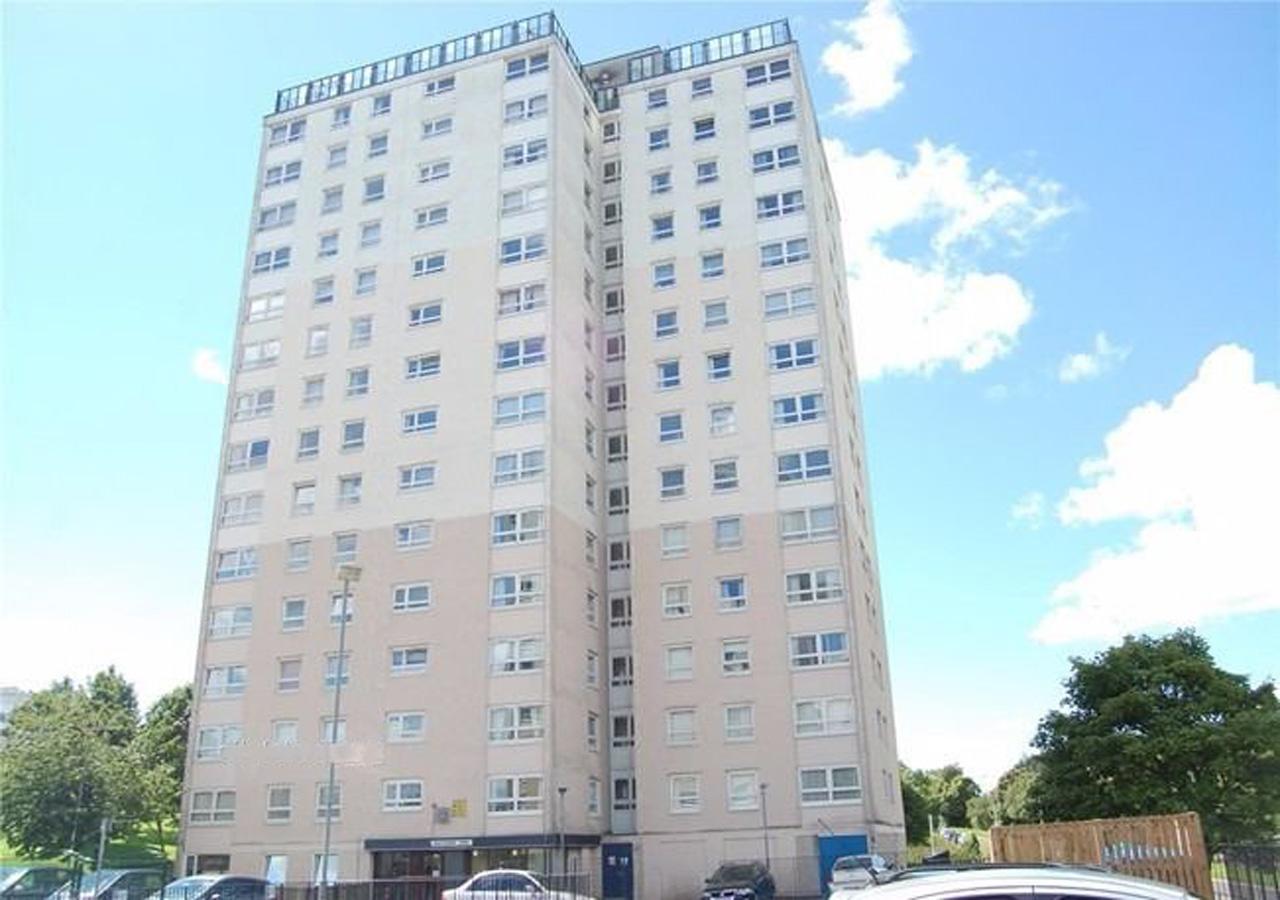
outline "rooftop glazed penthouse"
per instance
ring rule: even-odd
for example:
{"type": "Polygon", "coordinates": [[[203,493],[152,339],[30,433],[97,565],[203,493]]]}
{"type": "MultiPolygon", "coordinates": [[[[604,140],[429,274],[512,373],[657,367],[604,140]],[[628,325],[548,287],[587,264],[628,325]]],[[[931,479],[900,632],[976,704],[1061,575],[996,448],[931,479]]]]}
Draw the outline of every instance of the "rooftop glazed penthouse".
{"type": "Polygon", "coordinates": [[[895,849],[903,840],[892,710],[838,219],[799,55],[784,21],[667,49],[652,48],[582,66],[554,15],[543,14],[280,91],[263,128],[210,548],[181,850],[188,872],[225,870],[289,881],[461,877],[497,865],[588,872],[599,896],[656,898],[695,891],[722,859],[767,859],[779,883],[812,888],[832,853],[895,849]],[[337,566],[360,568],[345,597],[337,566]],[[321,856],[326,820],[333,836],[330,858],[321,856]]]}

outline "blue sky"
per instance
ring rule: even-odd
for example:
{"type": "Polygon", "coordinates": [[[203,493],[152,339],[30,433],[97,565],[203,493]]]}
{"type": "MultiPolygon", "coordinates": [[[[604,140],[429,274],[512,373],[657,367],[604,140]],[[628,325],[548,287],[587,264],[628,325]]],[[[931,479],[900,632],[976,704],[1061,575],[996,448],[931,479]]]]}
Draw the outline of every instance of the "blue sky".
{"type": "MultiPolygon", "coordinates": [[[[582,59],[698,38],[787,14],[797,32],[844,212],[901,755],[912,766],[958,760],[987,782],[1021,754],[1039,716],[1057,702],[1069,655],[1095,652],[1119,630],[1199,623],[1224,665],[1257,678],[1280,675],[1280,571],[1263,536],[1280,534],[1274,458],[1280,458],[1277,108],[1279,8],[1271,4],[883,4],[568,5],[557,8],[582,59]]],[[[202,347],[228,358],[262,116],[277,88],[535,11],[508,5],[7,5],[3,25],[3,572],[0,681],[31,687],[114,662],[151,697],[191,674],[224,390],[192,374],[192,355],[202,347]]]]}

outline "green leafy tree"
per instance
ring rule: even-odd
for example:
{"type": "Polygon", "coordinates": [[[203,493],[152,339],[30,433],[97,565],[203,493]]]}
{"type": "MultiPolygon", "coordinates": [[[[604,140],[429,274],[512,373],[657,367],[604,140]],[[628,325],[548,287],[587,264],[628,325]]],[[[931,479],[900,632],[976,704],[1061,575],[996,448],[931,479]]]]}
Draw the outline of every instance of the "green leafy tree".
{"type": "Polygon", "coordinates": [[[1020,824],[1041,821],[1043,816],[1034,804],[1031,796],[1041,771],[1041,764],[1037,756],[1028,756],[1016,764],[1001,776],[992,795],[992,812],[996,824],[1020,824]]]}
{"type": "Polygon", "coordinates": [[[960,766],[951,764],[938,769],[932,770],[925,773],[929,786],[927,795],[935,816],[940,816],[948,825],[961,826],[968,822],[967,806],[970,801],[982,793],[975,781],[964,773],[960,766]]]}
{"type": "Polygon", "coordinates": [[[1048,819],[1073,819],[1196,811],[1200,814],[1209,843],[1265,839],[1274,833],[1280,802],[1280,703],[1270,682],[1253,687],[1246,677],[1227,672],[1215,664],[1206,641],[1189,629],[1164,637],[1131,637],[1089,660],[1074,657],[1063,707],[1044,716],[1033,743],[1039,751],[1039,775],[1029,789],[1029,803],[1048,819]]]}
{"type": "Polygon", "coordinates": [[[903,803],[906,836],[908,844],[919,844],[927,841],[929,832],[928,823],[928,804],[920,790],[918,773],[904,765],[900,765],[900,781],[903,803]]]}
{"type": "Polygon", "coordinates": [[[179,810],[191,713],[192,687],[188,684],[174,689],[162,697],[151,706],[131,745],[128,763],[135,769],[143,819],[154,829],[156,845],[163,848],[166,843],[166,827],[177,819],[179,810]]]}
{"type": "Polygon", "coordinates": [[[134,687],[112,666],[94,676],[87,685],[88,696],[95,709],[95,720],[105,740],[113,746],[122,747],[129,743],[138,731],[139,707],[134,687]]]}
{"type": "Polygon", "coordinates": [[[969,800],[966,807],[966,813],[969,824],[972,828],[984,831],[990,829],[995,822],[995,794],[993,792],[980,795],[969,800]]]}

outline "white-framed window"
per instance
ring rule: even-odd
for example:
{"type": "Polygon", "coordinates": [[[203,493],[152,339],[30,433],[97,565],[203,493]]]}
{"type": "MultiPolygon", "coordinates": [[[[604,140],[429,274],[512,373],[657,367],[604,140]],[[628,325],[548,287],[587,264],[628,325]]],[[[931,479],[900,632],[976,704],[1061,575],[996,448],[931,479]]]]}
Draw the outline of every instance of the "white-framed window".
{"type": "Polygon", "coordinates": [[[334,533],[333,540],[333,562],[337,564],[349,562],[353,562],[356,558],[358,547],[358,534],[353,532],[334,533]]]}
{"type": "Polygon", "coordinates": [[[737,461],[734,457],[729,459],[713,460],[712,465],[712,491],[719,492],[736,490],[739,485],[739,478],[737,461]]]}
{"type": "Polygon", "coordinates": [[[442,320],[442,301],[437,300],[432,302],[414,305],[409,308],[409,327],[413,328],[438,323],[442,320]]]}
{"type": "Polygon", "coordinates": [[[285,294],[277,292],[248,298],[245,307],[244,318],[247,323],[260,322],[278,318],[282,315],[285,302],[285,294]]]}
{"type": "Polygon", "coordinates": [[[322,214],[331,214],[341,211],[343,204],[343,187],[339,185],[323,189],[321,211],[322,214]]]}
{"type": "Polygon", "coordinates": [[[627,687],[633,683],[634,676],[633,661],[630,654],[619,654],[610,657],[610,687],[627,687]]]}
{"type": "Polygon", "coordinates": [[[713,92],[713,84],[711,76],[701,76],[703,77],[694,78],[691,83],[691,98],[695,99],[703,97],[710,96],[713,92]]]}
{"type": "Polygon", "coordinates": [[[489,641],[489,675],[519,675],[526,672],[539,672],[546,662],[543,639],[532,636],[532,638],[503,638],[489,641]]]}
{"type": "Polygon", "coordinates": [[[414,213],[414,225],[416,229],[423,229],[447,224],[449,217],[449,203],[441,203],[416,209],[414,213]]]}
{"type": "Polygon", "coordinates": [[[804,237],[800,237],[771,242],[760,245],[760,268],[765,269],[775,268],[803,262],[810,258],[808,239],[804,237]]]}
{"type": "Polygon", "coordinates": [[[324,398],[325,377],[322,375],[305,378],[303,382],[302,403],[303,407],[316,405],[322,402],[324,398]]]}
{"type": "Polygon", "coordinates": [[[493,484],[500,485],[541,478],[545,471],[545,451],[539,448],[496,453],[493,459],[493,484]]]}
{"type": "Polygon", "coordinates": [[[255,523],[261,520],[263,505],[263,492],[251,492],[247,493],[230,495],[223,498],[220,505],[219,520],[219,527],[230,527],[255,523]]]}
{"type": "Polygon", "coordinates": [[[804,195],[802,190],[796,189],[758,196],[756,200],[756,218],[761,221],[790,215],[801,212],[805,209],[804,195]]]}
{"type": "Polygon", "coordinates": [[[371,135],[368,140],[367,158],[374,158],[387,155],[389,148],[389,138],[388,134],[384,132],[379,134],[371,135]]]}
{"type": "Polygon", "coordinates": [[[429,648],[423,644],[415,646],[393,647],[390,651],[390,670],[392,675],[399,675],[420,673],[426,670],[429,660],[429,648]]]}
{"type": "Polygon", "coordinates": [[[587,784],[587,800],[586,804],[588,815],[597,816],[601,815],[601,783],[599,779],[593,776],[589,776],[587,784]]]}
{"type": "Polygon", "coordinates": [[[227,638],[248,636],[252,632],[253,612],[252,607],[247,605],[229,607],[215,607],[210,610],[207,633],[210,638],[227,638]]]}
{"type": "Polygon", "coordinates": [[[724,735],[726,741],[744,741],[755,740],[755,728],[754,705],[747,703],[729,704],[724,707],[724,735]]]}
{"type": "Polygon", "coordinates": [[[346,739],[346,717],[335,718],[327,716],[321,719],[320,726],[320,744],[343,744],[346,739]]]}
{"type": "Polygon", "coordinates": [[[674,814],[686,814],[699,812],[701,808],[700,786],[700,776],[696,774],[674,774],[669,777],[670,812],[674,814]]]}
{"type": "Polygon", "coordinates": [[[546,341],[544,336],[538,335],[515,340],[499,342],[496,347],[495,366],[498,371],[503,371],[543,364],[546,360],[546,341]]]}
{"type": "Polygon", "coordinates": [[[503,168],[508,169],[525,166],[545,160],[548,153],[548,144],[546,138],[535,138],[504,147],[503,153],[503,168]]]}
{"type": "Polygon", "coordinates": [[[711,230],[720,228],[722,224],[722,205],[718,202],[705,205],[698,208],[698,221],[700,230],[711,230]]]}
{"type": "Polygon", "coordinates": [[[656,241],[667,239],[674,237],[675,232],[674,227],[674,214],[670,212],[664,212],[651,217],[651,239],[656,241]]]}
{"type": "Polygon", "coordinates": [[[758,772],[754,769],[726,770],[726,788],[727,808],[731,811],[755,810],[759,808],[759,781],[758,772]]]}
{"type": "Polygon", "coordinates": [[[685,466],[679,466],[666,467],[659,469],[660,483],[660,499],[671,499],[685,496],[686,488],[685,466]]]}
{"type": "Polygon", "coordinates": [[[621,161],[616,159],[614,160],[606,160],[603,165],[602,172],[604,184],[616,183],[620,180],[621,174],[621,161]]]}
{"type": "Polygon", "coordinates": [[[281,346],[280,339],[268,339],[263,341],[247,343],[242,346],[240,362],[240,369],[246,371],[274,366],[278,362],[281,346]]]}
{"type": "Polygon", "coordinates": [[[503,573],[492,575],[489,599],[489,607],[498,609],[534,605],[542,602],[544,595],[544,579],[542,573],[503,573]]]}
{"type": "Polygon", "coordinates": [[[626,337],[624,333],[619,332],[614,334],[609,334],[605,336],[604,347],[604,357],[607,362],[614,362],[626,359],[626,337]]]}
{"type": "Polygon", "coordinates": [[[295,539],[287,542],[286,566],[289,571],[302,571],[310,567],[311,557],[311,541],[307,539],[295,539]]]}
{"type": "Polygon", "coordinates": [[[427,407],[402,412],[402,434],[412,434],[434,432],[438,424],[438,410],[434,407],[427,407]]]}
{"type": "Polygon", "coordinates": [[[693,677],[694,651],[692,644],[667,645],[664,649],[665,674],[667,680],[688,680],[693,677]]]}
{"type": "Polygon", "coordinates": [[[787,426],[822,420],[825,416],[824,395],[820,392],[815,391],[777,397],[772,400],[772,422],[775,427],[787,426]]]}
{"type": "Polygon", "coordinates": [[[348,345],[349,349],[356,349],[367,346],[372,342],[373,334],[373,317],[369,315],[353,317],[350,321],[350,327],[348,345]]]}
{"type": "Polygon", "coordinates": [[[790,572],[785,574],[785,594],[787,603],[795,605],[830,602],[843,599],[844,595],[843,580],[841,570],[836,567],[823,567],[790,572]]]}
{"type": "Polygon", "coordinates": [[[784,100],[748,109],[748,127],[752,130],[763,128],[795,120],[795,108],[794,101],[784,100]]]}
{"type": "Polygon", "coordinates": [[[546,413],[546,395],[542,390],[521,394],[502,396],[495,398],[494,423],[497,427],[531,422],[544,421],[546,413]]]}
{"type": "Polygon", "coordinates": [[[451,173],[451,159],[440,159],[420,164],[418,171],[418,181],[422,184],[447,179],[451,173]]]}
{"type": "Polygon", "coordinates": [[[408,357],[405,361],[405,380],[411,380],[421,379],[439,375],[441,367],[441,354],[437,352],[408,357]]]}
{"type": "Polygon", "coordinates": [[[327,152],[327,168],[332,169],[342,167],[346,165],[348,158],[348,146],[345,142],[329,146],[327,152]]]}
{"type": "Polygon", "coordinates": [[[666,713],[666,740],[669,745],[691,744],[697,742],[697,720],[696,709],[691,707],[667,709],[666,713]]]}
{"type": "Polygon", "coordinates": [[[629,451],[627,435],[625,431],[615,431],[605,435],[606,457],[606,462],[622,462],[627,460],[629,451]]]}
{"type": "Polygon", "coordinates": [[[202,696],[209,698],[232,697],[243,695],[247,686],[247,668],[243,665],[221,665],[206,667],[204,674],[202,696]]]}
{"type": "Polygon", "coordinates": [[[662,613],[664,618],[682,618],[690,616],[692,612],[691,588],[688,583],[664,584],[661,589],[662,603],[662,613]]]}
{"type": "Polygon", "coordinates": [[[510,743],[543,739],[545,731],[545,709],[542,705],[527,704],[489,707],[488,713],[488,740],[492,743],[510,743]]]}
{"type": "Polygon", "coordinates": [[[695,184],[700,185],[704,185],[713,183],[719,180],[718,160],[712,159],[710,160],[703,160],[695,162],[695,184]]]}
{"type": "Polygon", "coordinates": [[[608,487],[606,493],[606,510],[609,515],[626,515],[629,511],[629,485],[623,484],[608,487]]]}
{"type": "Polygon", "coordinates": [[[792,669],[812,668],[849,662],[849,646],[847,633],[843,631],[828,631],[793,634],[789,636],[790,660],[792,669]]]}
{"type": "Polygon", "coordinates": [[[683,414],[678,412],[659,414],[658,421],[658,439],[660,443],[676,442],[684,439],[683,414]]]}
{"type": "Polygon", "coordinates": [[[306,334],[306,355],[310,357],[319,356],[328,352],[329,344],[329,328],[327,324],[309,327],[306,334]]]}
{"type": "Polygon", "coordinates": [[[301,177],[302,163],[299,159],[280,164],[271,166],[266,169],[264,179],[264,187],[271,187],[296,181],[301,177]]]}
{"type": "Polygon", "coordinates": [[[646,97],[646,109],[653,110],[664,108],[668,106],[668,96],[666,88],[655,88],[648,91],[646,97]]]}
{"type": "Polygon", "coordinates": [[[545,184],[536,184],[503,191],[501,198],[501,216],[511,216],[543,209],[546,205],[548,197],[548,191],[545,184]]]}
{"type": "MultiPolygon", "coordinates": [[[[322,782],[317,785],[316,796],[316,818],[322,819],[329,815],[334,819],[340,819],[342,808],[342,784],[336,781],[332,786],[332,790],[327,782],[322,782]]],[[[331,878],[336,878],[336,858],[330,860],[328,869],[331,878]]],[[[323,856],[316,854],[317,862],[317,880],[320,867],[319,862],[323,860],[323,856]]],[[[337,853],[331,856],[336,857],[337,853]]]]}
{"type": "Polygon", "coordinates": [[[308,515],[312,514],[315,509],[317,489],[315,481],[294,482],[290,513],[295,516],[308,515]]]}
{"type": "Polygon", "coordinates": [[[670,130],[668,126],[660,126],[648,129],[648,147],[651,152],[670,148],[670,130]]]}
{"type": "Polygon", "coordinates": [[[707,279],[722,277],[725,273],[725,267],[724,252],[717,250],[700,253],[700,270],[702,278],[707,279]]]}
{"type": "Polygon", "coordinates": [[[612,200],[604,203],[602,209],[602,220],[604,225],[615,225],[620,223],[622,219],[622,204],[621,200],[612,200]]]}
{"type": "Polygon", "coordinates": [[[368,203],[384,200],[386,194],[385,189],[385,176],[381,175],[364,178],[363,202],[368,203]]]}
{"type": "Polygon", "coordinates": [[[371,267],[357,270],[355,274],[355,292],[357,296],[367,296],[376,292],[377,286],[377,272],[376,268],[371,267]]]}
{"type": "Polygon", "coordinates": [[[776,479],[778,484],[787,484],[829,478],[832,474],[830,451],[826,447],[776,454],[776,479]]]}
{"type": "Polygon", "coordinates": [[[632,602],[631,595],[623,593],[609,596],[609,624],[611,628],[621,628],[630,627],[632,623],[632,602]]]}
{"type": "Polygon", "coordinates": [[[291,225],[295,221],[297,205],[295,201],[288,201],[280,204],[263,207],[259,210],[256,229],[262,231],[291,225]]]}
{"type": "Polygon", "coordinates": [[[549,66],[549,58],[547,52],[542,52],[526,57],[513,58],[506,61],[506,80],[512,80],[529,76],[547,71],[549,66]]]}
{"type": "Polygon", "coordinates": [[[392,611],[401,612],[424,610],[430,608],[432,604],[431,583],[427,582],[415,582],[396,585],[392,591],[392,611]]]}
{"type": "Polygon", "coordinates": [[[716,134],[715,116],[706,116],[693,120],[693,139],[695,142],[714,138],[716,134]]]}
{"type": "Polygon", "coordinates": [[[708,409],[709,432],[712,437],[720,437],[733,434],[737,432],[736,417],[736,409],[734,403],[720,403],[711,405],[708,409]]]}
{"type": "Polygon", "coordinates": [[[772,371],[781,371],[816,365],[819,355],[817,338],[806,338],[774,343],[769,346],[769,366],[772,371]]]}
{"type": "Polygon", "coordinates": [[[654,312],[654,337],[658,339],[667,338],[677,335],[679,331],[678,318],[678,312],[674,309],[665,309],[654,312]]]}
{"type": "Polygon", "coordinates": [[[747,88],[778,80],[789,79],[791,75],[790,60],[785,57],[746,67],[745,72],[747,88]]]}
{"type": "Polygon", "coordinates": [[[268,145],[273,147],[302,140],[305,136],[306,122],[305,118],[275,125],[270,128],[268,145]]]}
{"type": "Polygon", "coordinates": [[[629,570],[631,563],[631,548],[630,541],[625,539],[609,541],[607,549],[609,571],[620,571],[629,570]]]}
{"type": "Polygon", "coordinates": [[[604,243],[602,248],[604,268],[607,270],[621,268],[623,260],[623,251],[622,244],[618,242],[604,243]]]}
{"type": "Polygon", "coordinates": [[[604,387],[606,411],[620,411],[627,409],[627,393],[625,381],[611,381],[605,383],[604,387]]]}
{"type": "Polygon", "coordinates": [[[338,476],[337,505],[341,507],[355,506],[361,503],[363,491],[363,476],[359,473],[338,476]]]}
{"type": "Polygon", "coordinates": [[[532,234],[505,239],[501,241],[499,251],[499,262],[504,265],[510,265],[539,259],[546,256],[547,252],[545,234],[532,234]]]}
{"type": "Polygon", "coordinates": [[[366,428],[364,419],[356,419],[343,422],[341,433],[342,437],[341,449],[345,451],[355,450],[363,448],[365,444],[366,428]]]}
{"type": "Polygon", "coordinates": [[[307,602],[305,597],[284,597],[281,604],[281,628],[285,631],[296,631],[305,627],[307,602]]]}
{"type": "Polygon", "coordinates": [[[794,732],[797,737],[810,737],[853,733],[854,729],[852,697],[846,696],[837,696],[795,700],[794,705],[794,732]]]}
{"type": "Polygon", "coordinates": [[[617,811],[635,810],[637,801],[636,780],[631,776],[613,777],[612,788],[612,810],[617,811]]]}
{"type": "Polygon", "coordinates": [[[383,789],[382,810],[388,812],[411,811],[421,810],[424,805],[424,786],[421,779],[392,779],[383,782],[383,789]]]}
{"type": "Polygon", "coordinates": [[[800,157],[798,145],[794,144],[786,144],[773,148],[768,148],[753,152],[752,157],[752,171],[756,174],[789,168],[799,165],[800,157]]]}
{"type": "Polygon", "coordinates": [[[285,269],[290,265],[291,257],[291,247],[285,246],[270,249],[254,253],[251,270],[253,274],[260,274],[285,269]]]}
{"type": "Polygon", "coordinates": [[[294,692],[300,689],[301,685],[302,661],[300,657],[278,658],[276,666],[276,691],[284,693],[294,692]]]}
{"type": "Polygon", "coordinates": [[[706,354],[706,365],[707,377],[709,381],[720,381],[733,377],[731,350],[718,350],[706,354]]]}
{"type": "Polygon", "coordinates": [[[330,593],[329,624],[335,626],[340,625],[344,617],[344,606],[345,608],[345,618],[348,623],[353,620],[356,601],[355,596],[348,591],[345,595],[341,590],[330,593]]]}
{"type": "Polygon", "coordinates": [[[660,550],[662,558],[672,558],[686,555],[689,547],[689,529],[687,523],[672,523],[660,525],[660,550]]]}
{"type": "Polygon", "coordinates": [[[721,657],[722,673],[726,675],[740,675],[749,674],[751,670],[750,645],[748,639],[742,638],[721,640],[721,657]]]}
{"type": "Polygon", "coordinates": [[[451,75],[425,82],[423,89],[424,96],[429,97],[435,97],[453,91],[456,85],[456,76],[451,75]]]}
{"type": "Polygon", "coordinates": [[[371,106],[371,116],[377,116],[389,114],[391,110],[392,98],[389,92],[373,96],[371,106]]]}
{"type": "Polygon", "coordinates": [[[446,265],[446,254],[443,250],[417,256],[412,259],[412,277],[419,277],[444,272],[446,265]]]}
{"type": "Polygon", "coordinates": [[[548,96],[544,92],[523,98],[519,98],[506,102],[504,106],[504,123],[511,123],[539,118],[546,115],[548,110],[548,96]]]}
{"type": "Polygon", "coordinates": [[[422,462],[399,467],[398,474],[398,486],[400,491],[408,491],[428,488],[434,486],[436,475],[436,465],[432,462],[422,462]]]}
{"type": "Polygon", "coordinates": [[[722,551],[739,549],[743,543],[743,526],[742,517],[737,515],[719,517],[713,518],[713,534],[714,546],[717,551],[722,551]]]}
{"type": "Polygon", "coordinates": [[[585,682],[588,687],[597,688],[599,683],[599,657],[597,652],[593,650],[587,650],[585,658],[585,682]]]}
{"type": "Polygon", "coordinates": [[[426,717],[422,711],[388,712],[386,719],[386,737],[388,742],[397,743],[417,742],[423,739],[425,735],[426,717]]]}
{"type": "Polygon", "coordinates": [[[545,511],[539,507],[525,510],[495,513],[492,517],[491,543],[496,546],[542,541],[544,535],[545,525],[545,511]]]}
{"type": "Polygon", "coordinates": [[[748,604],[746,578],[742,575],[735,575],[731,576],[721,576],[716,578],[717,609],[722,612],[733,612],[745,610],[748,604]]]}
{"type": "Polygon", "coordinates": [[[396,548],[401,550],[429,546],[433,539],[433,522],[429,520],[416,520],[397,523],[394,527],[396,548]]]}
{"type": "Polygon", "coordinates": [[[665,390],[679,387],[681,382],[680,371],[680,361],[676,359],[658,361],[655,365],[656,371],[656,385],[658,390],[665,390]]]}
{"type": "Polygon", "coordinates": [[[257,547],[244,547],[217,552],[215,563],[215,581],[226,581],[250,578],[257,574],[258,562],[257,547]]]}
{"type": "Polygon", "coordinates": [[[195,757],[197,761],[211,761],[221,759],[225,748],[238,746],[243,743],[243,730],[239,724],[222,724],[199,728],[197,734],[195,757]]]}
{"type": "Polygon", "coordinates": [[[543,808],[543,778],[539,775],[519,775],[515,776],[496,776],[488,779],[486,812],[491,815],[513,815],[539,813],[543,808]]]}
{"type": "Polygon", "coordinates": [[[188,817],[189,824],[227,824],[235,822],[236,800],[236,791],[231,789],[192,791],[188,817]]]}
{"type": "Polygon", "coordinates": [[[423,121],[421,135],[424,140],[444,136],[453,132],[453,118],[450,114],[429,120],[423,121]]]}
{"type": "Polygon", "coordinates": [[[854,766],[825,766],[827,767],[799,768],[798,773],[801,806],[818,806],[857,802],[861,800],[862,793],[858,768],[854,766]]]}

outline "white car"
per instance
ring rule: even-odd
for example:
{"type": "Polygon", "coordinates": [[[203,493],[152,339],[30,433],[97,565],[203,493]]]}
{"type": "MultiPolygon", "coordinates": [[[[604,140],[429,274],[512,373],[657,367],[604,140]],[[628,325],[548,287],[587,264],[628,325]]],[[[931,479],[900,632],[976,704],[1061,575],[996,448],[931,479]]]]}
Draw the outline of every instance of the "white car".
{"type": "Polygon", "coordinates": [[[443,900],[522,900],[535,897],[541,900],[593,900],[588,897],[568,891],[554,890],[547,887],[531,872],[521,870],[497,869],[478,873],[458,887],[443,892],[443,900]]]}
{"type": "Polygon", "coordinates": [[[1115,874],[1099,869],[1048,864],[998,864],[994,865],[905,869],[891,874],[884,883],[863,890],[841,889],[833,892],[828,900],[971,900],[978,897],[1019,898],[1023,900],[1070,897],[1074,900],[1196,900],[1195,896],[1181,887],[1115,874]]]}
{"type": "Polygon", "coordinates": [[[831,874],[830,885],[832,891],[843,889],[854,890],[861,890],[876,884],[880,876],[888,872],[890,867],[887,861],[881,856],[873,854],[858,854],[838,858],[834,863],[831,874]]]}

